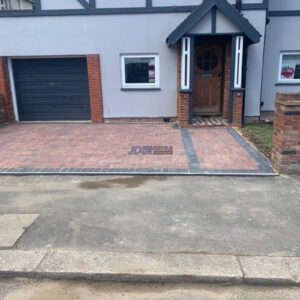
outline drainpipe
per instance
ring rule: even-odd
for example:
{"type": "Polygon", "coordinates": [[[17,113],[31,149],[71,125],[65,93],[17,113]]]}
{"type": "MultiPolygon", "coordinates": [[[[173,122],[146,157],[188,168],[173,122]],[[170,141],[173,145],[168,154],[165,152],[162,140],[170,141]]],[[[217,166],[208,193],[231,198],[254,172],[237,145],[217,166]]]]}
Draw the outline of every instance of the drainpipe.
{"type": "Polygon", "coordinates": [[[267,24],[268,26],[270,22],[270,18],[268,16],[269,6],[269,2],[268,0],[264,0],[264,1],[267,5],[266,16],[266,22],[264,34],[264,42],[263,57],[262,74],[262,80],[261,85],[260,98],[259,115],[259,121],[261,121],[261,116],[262,108],[264,105],[264,103],[262,97],[263,90],[264,78],[264,66],[266,51],[266,47],[267,29],[267,24]]]}

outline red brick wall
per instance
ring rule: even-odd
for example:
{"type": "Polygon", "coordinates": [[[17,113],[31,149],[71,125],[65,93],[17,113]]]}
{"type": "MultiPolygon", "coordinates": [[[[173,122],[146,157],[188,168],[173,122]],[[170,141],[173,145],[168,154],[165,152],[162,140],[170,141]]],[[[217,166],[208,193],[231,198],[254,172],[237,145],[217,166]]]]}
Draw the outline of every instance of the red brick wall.
{"type": "Polygon", "coordinates": [[[95,54],[90,54],[92,55],[87,55],[87,62],[89,82],[90,103],[91,107],[91,111],[92,121],[95,122],[102,122],[104,121],[103,112],[103,100],[102,89],[101,76],[100,59],[99,55],[95,54]]]}
{"type": "Polygon", "coordinates": [[[5,122],[10,122],[14,120],[14,116],[12,98],[10,86],[10,83],[8,69],[7,58],[5,57],[0,57],[0,94],[2,94],[3,98],[3,102],[5,117],[5,122]]]}
{"type": "Polygon", "coordinates": [[[3,123],[5,123],[6,117],[5,119],[4,104],[4,96],[3,98],[2,94],[0,94],[0,124],[3,123]]]}
{"type": "Polygon", "coordinates": [[[187,128],[189,125],[189,98],[190,94],[185,92],[179,92],[179,100],[180,104],[179,109],[179,114],[178,116],[180,127],[185,128],[187,128]]]}
{"type": "Polygon", "coordinates": [[[237,90],[239,91],[234,91],[233,96],[233,116],[232,125],[236,127],[242,127],[243,106],[244,91],[242,90],[237,90]]]}
{"type": "Polygon", "coordinates": [[[277,93],[275,103],[275,111],[274,130],[273,139],[272,162],[273,165],[276,170],[281,173],[300,173],[300,93],[277,93]]]}
{"type": "Polygon", "coordinates": [[[222,115],[224,119],[228,119],[229,106],[230,88],[230,79],[231,59],[231,44],[232,43],[228,42],[225,47],[225,53],[224,70],[224,74],[223,93],[223,108],[222,115]]]}

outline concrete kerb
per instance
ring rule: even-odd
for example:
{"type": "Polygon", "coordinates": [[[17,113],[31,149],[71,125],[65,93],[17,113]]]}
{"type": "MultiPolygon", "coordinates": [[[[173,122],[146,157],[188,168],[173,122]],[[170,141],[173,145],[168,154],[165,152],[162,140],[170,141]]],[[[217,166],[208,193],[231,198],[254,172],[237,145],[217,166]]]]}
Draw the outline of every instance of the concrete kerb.
{"type": "Polygon", "coordinates": [[[139,176],[202,176],[233,177],[275,177],[280,175],[274,171],[274,173],[246,172],[226,172],[214,171],[192,172],[159,172],[152,171],[146,172],[108,172],[110,171],[104,172],[81,172],[83,173],[75,172],[64,173],[52,172],[54,173],[48,172],[0,172],[0,176],[61,176],[111,176],[115,175],[124,176],[134,176],[132,175],[139,176]]]}
{"type": "Polygon", "coordinates": [[[10,278],[14,277],[27,278],[60,279],[60,280],[79,279],[102,281],[169,283],[208,283],[235,284],[239,283],[265,285],[300,285],[300,257],[275,257],[219,255],[191,254],[147,253],[96,252],[84,251],[66,251],[0,250],[0,278],[10,278]]]}

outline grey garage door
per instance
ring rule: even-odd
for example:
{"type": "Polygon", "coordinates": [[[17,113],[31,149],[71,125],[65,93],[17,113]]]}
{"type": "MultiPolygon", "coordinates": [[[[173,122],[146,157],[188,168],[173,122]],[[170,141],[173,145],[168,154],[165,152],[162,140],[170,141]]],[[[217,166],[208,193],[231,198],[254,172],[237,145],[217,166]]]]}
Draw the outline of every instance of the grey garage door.
{"type": "Polygon", "coordinates": [[[87,67],[86,58],[60,58],[54,59],[50,58],[48,59],[17,59],[13,60],[13,65],[15,85],[19,117],[20,121],[41,121],[76,120],[91,120],[87,67]]]}

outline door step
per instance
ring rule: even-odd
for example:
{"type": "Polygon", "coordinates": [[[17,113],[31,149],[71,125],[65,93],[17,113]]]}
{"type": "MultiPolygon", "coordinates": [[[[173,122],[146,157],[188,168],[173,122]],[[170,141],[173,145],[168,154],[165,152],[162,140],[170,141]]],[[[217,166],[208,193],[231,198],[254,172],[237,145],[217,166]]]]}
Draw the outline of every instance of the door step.
{"type": "Polygon", "coordinates": [[[193,122],[191,125],[191,127],[213,127],[220,126],[222,127],[231,126],[228,122],[228,121],[221,117],[214,116],[210,116],[208,117],[193,117],[193,122]]]}

